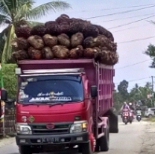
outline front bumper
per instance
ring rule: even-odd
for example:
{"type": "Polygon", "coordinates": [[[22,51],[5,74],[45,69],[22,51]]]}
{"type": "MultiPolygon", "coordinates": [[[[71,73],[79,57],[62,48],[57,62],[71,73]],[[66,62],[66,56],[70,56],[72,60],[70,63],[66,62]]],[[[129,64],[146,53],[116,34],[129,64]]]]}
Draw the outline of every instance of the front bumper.
{"type": "Polygon", "coordinates": [[[58,144],[72,144],[85,143],[89,142],[89,134],[87,133],[80,133],[76,134],[69,134],[53,135],[17,135],[16,138],[16,144],[19,145],[41,145],[58,144]]]}

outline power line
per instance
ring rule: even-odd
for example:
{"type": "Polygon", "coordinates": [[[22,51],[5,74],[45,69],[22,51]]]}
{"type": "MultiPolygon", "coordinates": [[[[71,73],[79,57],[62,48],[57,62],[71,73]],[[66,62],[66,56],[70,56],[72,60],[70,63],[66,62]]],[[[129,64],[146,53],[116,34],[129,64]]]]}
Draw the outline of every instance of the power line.
{"type": "Polygon", "coordinates": [[[155,38],[155,36],[152,36],[148,37],[139,39],[129,40],[131,41],[118,42],[120,44],[129,43],[138,41],[145,40],[153,38],[155,38]]]}
{"type": "MultiPolygon", "coordinates": [[[[155,5],[155,4],[149,4],[145,5],[136,5],[127,7],[123,7],[111,8],[107,8],[109,9],[105,8],[100,10],[105,10],[103,11],[108,10],[113,10],[116,9],[114,10],[118,9],[120,10],[121,9],[132,8],[137,7],[148,6],[152,5],[150,6],[154,5],[155,5]]],[[[84,12],[89,12],[85,10],[84,10],[84,12]]],[[[90,10],[89,9],[89,11],[90,11],[90,10]]],[[[92,10],[91,9],[91,11],[92,11],[92,10]]],[[[94,10],[93,9],[93,11],[94,11],[94,10]]]]}
{"type": "Polygon", "coordinates": [[[121,27],[131,24],[139,22],[144,20],[155,16],[155,13],[154,15],[148,16],[148,17],[137,20],[124,24],[113,27],[107,29],[112,29],[121,27]]]}
{"type": "Polygon", "coordinates": [[[97,9],[93,9],[89,10],[91,9],[87,10],[83,10],[73,11],[66,11],[70,13],[70,12],[79,13],[89,12],[93,12],[97,10],[98,11],[104,11],[115,10],[120,9],[118,10],[123,9],[129,8],[127,9],[132,8],[140,7],[147,6],[151,6],[155,5],[155,4],[147,4],[145,5],[137,5],[129,6],[121,7],[107,8],[97,9]]]}
{"type": "Polygon", "coordinates": [[[125,11],[112,13],[103,15],[95,16],[87,18],[85,19],[92,19],[106,16],[112,16],[113,15],[127,13],[137,11],[150,8],[155,7],[155,5],[151,5],[153,6],[145,7],[137,9],[133,10],[135,9],[131,10],[129,10],[125,11]]]}
{"type": "Polygon", "coordinates": [[[123,66],[125,67],[116,68],[114,69],[118,69],[116,70],[121,69],[133,66],[143,63],[147,61],[150,61],[150,59],[148,60],[146,60],[139,62],[129,65],[123,66]]]}
{"type": "Polygon", "coordinates": [[[134,16],[136,15],[133,16],[121,18],[112,19],[110,20],[105,20],[98,23],[105,22],[110,22],[120,20],[126,19],[125,20],[127,19],[140,17],[150,15],[154,15],[152,13],[150,14],[140,15],[134,16]]]}
{"type": "Polygon", "coordinates": [[[138,28],[142,26],[145,27],[143,26],[147,27],[145,26],[151,26],[147,24],[144,25],[144,24],[140,26],[129,27],[124,29],[116,30],[118,31],[113,31],[113,33],[119,32],[131,29],[138,28]]]}

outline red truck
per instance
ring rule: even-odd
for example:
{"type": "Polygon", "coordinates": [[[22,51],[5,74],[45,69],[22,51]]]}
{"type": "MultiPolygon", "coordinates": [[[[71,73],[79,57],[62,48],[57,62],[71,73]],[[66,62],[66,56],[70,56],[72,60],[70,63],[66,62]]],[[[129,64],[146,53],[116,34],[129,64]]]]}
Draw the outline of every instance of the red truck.
{"type": "Polygon", "coordinates": [[[109,133],[118,133],[118,120],[117,116],[113,111],[113,100],[114,82],[113,84],[114,71],[113,66],[108,66],[97,63],[92,59],[79,59],[75,60],[22,60],[18,62],[18,67],[16,70],[16,74],[18,74],[18,92],[16,108],[16,142],[19,148],[20,154],[29,154],[43,152],[53,152],[63,150],[69,151],[76,150],[83,154],[91,154],[96,151],[108,151],[109,147],[109,133]]]}

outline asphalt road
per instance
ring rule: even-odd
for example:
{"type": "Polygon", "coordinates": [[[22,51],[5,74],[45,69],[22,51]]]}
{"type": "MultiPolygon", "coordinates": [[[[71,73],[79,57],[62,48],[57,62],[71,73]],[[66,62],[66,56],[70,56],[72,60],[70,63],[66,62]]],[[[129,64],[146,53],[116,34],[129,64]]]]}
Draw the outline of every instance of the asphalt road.
{"type": "Polygon", "coordinates": [[[143,141],[143,137],[145,132],[146,125],[147,123],[143,121],[139,122],[137,122],[136,120],[131,124],[125,125],[124,123],[120,122],[119,127],[120,131],[119,134],[111,134],[110,146],[110,150],[104,154],[141,154],[141,150],[143,141]]]}
{"type": "MultiPolygon", "coordinates": [[[[142,145],[142,139],[145,131],[144,131],[146,126],[146,122],[140,121],[142,122],[139,122],[135,121],[131,124],[126,125],[121,122],[119,123],[119,127],[120,131],[119,134],[110,134],[110,150],[107,152],[101,153],[97,153],[100,154],[140,154],[141,149],[142,145]]],[[[19,154],[18,151],[18,149],[15,143],[14,141],[14,143],[4,146],[0,148],[0,154],[19,154]]]]}

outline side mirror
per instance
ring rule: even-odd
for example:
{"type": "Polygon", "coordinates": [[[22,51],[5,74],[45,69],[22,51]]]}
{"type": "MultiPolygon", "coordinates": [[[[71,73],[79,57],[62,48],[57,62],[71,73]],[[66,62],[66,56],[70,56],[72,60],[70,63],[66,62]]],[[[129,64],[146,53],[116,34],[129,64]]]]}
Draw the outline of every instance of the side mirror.
{"type": "Polygon", "coordinates": [[[8,94],[7,90],[3,89],[1,89],[1,100],[6,101],[8,98],[8,94]]]}
{"type": "Polygon", "coordinates": [[[92,98],[96,98],[98,94],[97,87],[98,86],[93,85],[95,86],[91,86],[91,96],[92,98]]]}
{"type": "Polygon", "coordinates": [[[10,104],[15,102],[15,99],[8,99],[7,98],[6,103],[10,104]]]}
{"type": "Polygon", "coordinates": [[[9,99],[5,101],[7,102],[6,103],[7,107],[14,107],[15,105],[15,99],[9,99]]]}

